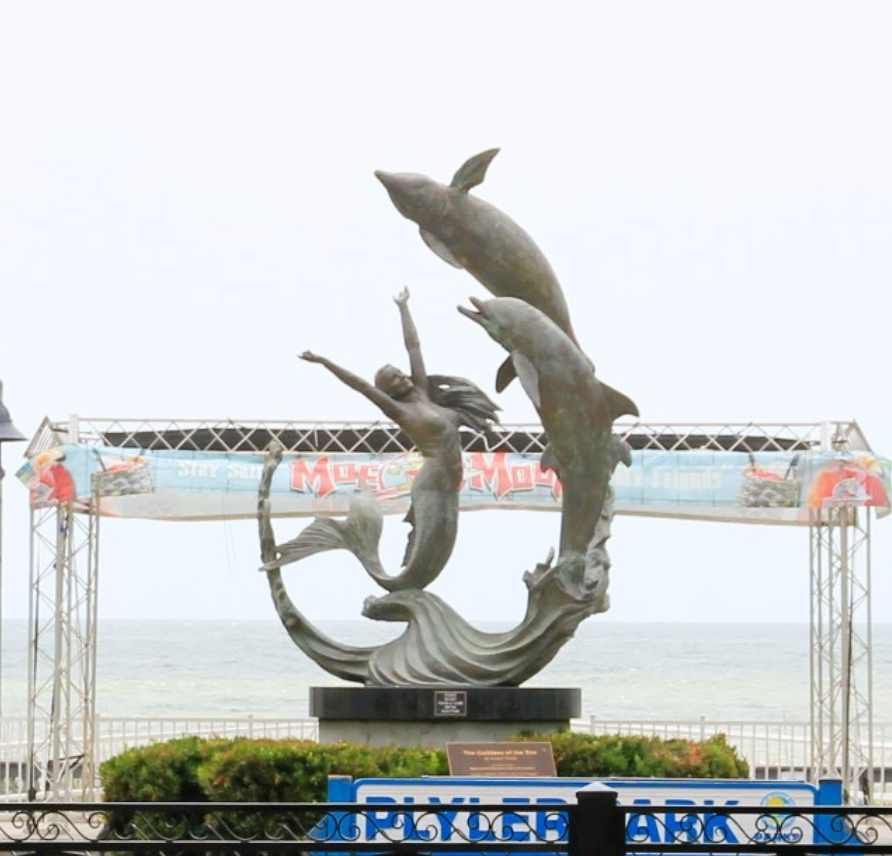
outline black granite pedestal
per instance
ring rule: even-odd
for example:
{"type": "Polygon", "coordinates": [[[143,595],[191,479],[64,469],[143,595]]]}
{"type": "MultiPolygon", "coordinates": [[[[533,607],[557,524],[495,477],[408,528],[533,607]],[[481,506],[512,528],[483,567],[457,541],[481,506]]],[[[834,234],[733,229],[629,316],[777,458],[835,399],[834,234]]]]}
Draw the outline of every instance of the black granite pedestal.
{"type": "Polygon", "coordinates": [[[571,719],[580,716],[581,693],[579,689],[483,687],[311,687],[310,692],[310,714],[319,720],[319,739],[324,742],[347,740],[377,745],[393,744],[443,747],[446,742],[473,742],[502,740],[520,731],[550,732],[567,728],[571,719]]]}

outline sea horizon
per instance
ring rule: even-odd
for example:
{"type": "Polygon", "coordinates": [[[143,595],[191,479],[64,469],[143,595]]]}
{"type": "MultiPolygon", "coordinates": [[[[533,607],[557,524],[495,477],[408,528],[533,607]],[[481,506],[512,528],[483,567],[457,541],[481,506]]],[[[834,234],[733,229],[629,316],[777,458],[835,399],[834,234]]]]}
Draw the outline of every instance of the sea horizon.
{"type": "MultiPolygon", "coordinates": [[[[549,665],[523,686],[536,687],[578,687],[582,692],[582,715],[612,720],[669,719],[804,721],[810,716],[810,636],[807,622],[634,622],[593,620],[583,624],[549,665]]],[[[101,716],[202,717],[307,717],[310,686],[350,686],[317,667],[294,645],[277,619],[102,619],[97,624],[96,709],[101,716]]],[[[27,708],[27,620],[6,619],[3,626],[2,713],[8,716],[23,715],[27,708]]],[[[892,623],[873,625],[874,720],[884,720],[884,711],[892,711],[892,623]]],[[[404,625],[354,620],[318,620],[318,628],[335,640],[352,645],[376,645],[400,634],[404,625]]],[[[497,631],[511,626],[509,622],[476,622],[481,630],[497,631]]]]}

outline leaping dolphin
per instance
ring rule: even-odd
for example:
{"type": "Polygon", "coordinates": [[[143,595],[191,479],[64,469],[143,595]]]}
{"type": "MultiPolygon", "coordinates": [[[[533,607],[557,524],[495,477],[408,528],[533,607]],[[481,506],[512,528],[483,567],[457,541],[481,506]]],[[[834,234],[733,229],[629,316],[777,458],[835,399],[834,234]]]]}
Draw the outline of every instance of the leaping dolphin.
{"type": "MultiPolygon", "coordinates": [[[[422,238],[435,253],[451,265],[465,269],[497,297],[516,297],[542,311],[579,347],[560,284],[548,261],[530,236],[508,216],[492,205],[470,194],[470,190],[483,182],[488,166],[500,149],[494,147],[471,158],[460,167],[448,187],[425,176],[406,173],[375,172],[401,214],[419,225],[422,238]]],[[[500,393],[516,375],[509,358],[500,366],[496,380],[496,388],[500,393]]]]}
{"type": "Polygon", "coordinates": [[[459,311],[479,324],[508,352],[525,391],[536,408],[550,444],[542,458],[542,469],[555,468],[563,487],[561,534],[559,561],[567,561],[570,556],[584,557],[589,549],[605,502],[610,478],[618,462],[631,463],[628,447],[612,435],[612,421],[624,414],[638,416],[638,408],[629,398],[597,380],[585,357],[563,331],[540,310],[517,298],[499,298],[482,301],[471,297],[475,311],[459,305],[459,311]]]}

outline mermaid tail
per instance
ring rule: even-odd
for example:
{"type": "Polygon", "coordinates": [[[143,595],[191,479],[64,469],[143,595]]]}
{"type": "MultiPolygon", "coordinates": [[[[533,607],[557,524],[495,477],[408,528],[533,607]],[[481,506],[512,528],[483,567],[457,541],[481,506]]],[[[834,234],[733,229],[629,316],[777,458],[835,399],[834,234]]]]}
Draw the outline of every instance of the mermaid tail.
{"type": "MultiPolygon", "coordinates": [[[[369,678],[369,661],[376,648],[359,647],[340,644],[316,629],[312,624],[296,607],[288,595],[278,568],[271,568],[267,574],[273,601],[281,621],[292,640],[306,655],[331,674],[349,681],[365,683],[369,678]]],[[[276,550],[270,517],[269,491],[273,473],[282,456],[282,448],[276,445],[270,447],[261,476],[258,498],[258,519],[262,561],[272,565],[276,550]]]]}
{"type": "Polygon", "coordinates": [[[378,548],[383,526],[383,518],[377,503],[372,497],[362,496],[351,502],[348,516],[344,521],[328,518],[316,517],[296,538],[275,547],[277,558],[264,564],[261,569],[269,571],[325,551],[346,549],[355,554],[373,577],[386,575],[379,559],[378,548]]]}
{"type": "Polygon", "coordinates": [[[406,520],[412,527],[408,539],[403,566],[399,574],[392,575],[387,573],[380,559],[379,547],[383,526],[383,517],[378,502],[370,494],[361,495],[352,501],[347,518],[343,520],[317,517],[296,538],[275,547],[274,557],[260,567],[265,571],[277,570],[285,565],[325,551],[346,549],[357,558],[370,576],[388,591],[422,589],[436,578],[445,566],[453,549],[457,532],[458,510],[458,494],[444,494],[434,486],[428,487],[432,473],[427,462],[413,484],[411,495],[412,501],[406,520]]]}

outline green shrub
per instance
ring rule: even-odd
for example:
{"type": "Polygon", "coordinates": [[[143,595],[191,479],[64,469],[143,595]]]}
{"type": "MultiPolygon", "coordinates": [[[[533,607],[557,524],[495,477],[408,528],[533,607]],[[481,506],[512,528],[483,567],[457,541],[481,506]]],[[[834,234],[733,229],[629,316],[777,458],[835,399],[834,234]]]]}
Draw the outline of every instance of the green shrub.
{"type": "Polygon", "coordinates": [[[599,777],[722,778],[748,777],[748,765],[727,742],[724,735],[716,735],[704,741],[698,741],[629,735],[594,735],[564,731],[554,734],[526,734],[515,739],[543,741],[551,742],[558,776],[569,777],[599,777]]]}
{"type": "Polygon", "coordinates": [[[226,801],[320,802],[326,799],[328,776],[333,775],[347,775],[353,778],[378,777],[414,777],[447,771],[445,754],[438,750],[394,746],[378,747],[346,742],[319,744],[308,741],[237,739],[207,758],[198,771],[198,777],[207,800],[226,801]]]}
{"type": "MultiPolygon", "coordinates": [[[[448,772],[445,751],[420,747],[374,746],[345,742],[321,745],[311,741],[254,739],[208,740],[190,737],[128,750],[102,763],[100,771],[106,800],[115,802],[148,801],[317,802],[325,801],[328,776],[413,778],[428,775],[442,775],[448,772]]],[[[633,736],[579,734],[567,731],[548,734],[525,734],[514,739],[551,741],[558,775],[577,778],[619,776],[685,778],[731,778],[748,776],[748,768],[721,734],[701,742],[633,736]]]]}
{"type": "Polygon", "coordinates": [[[420,747],[374,746],[347,742],[320,744],[309,741],[236,738],[231,740],[204,741],[199,738],[186,738],[128,750],[102,763],[100,771],[106,801],[185,801],[320,802],[326,799],[328,776],[345,775],[355,778],[380,777],[415,777],[449,772],[444,751],[420,747]]]}
{"type": "MultiPolygon", "coordinates": [[[[166,742],[128,749],[100,764],[100,773],[106,801],[117,802],[206,802],[206,795],[198,776],[202,764],[224,745],[225,741],[186,737],[166,742]]],[[[133,829],[149,829],[159,825],[168,830],[184,827],[186,818],[168,813],[161,815],[154,813],[144,815],[127,810],[119,810],[108,815],[111,828],[129,837],[141,837],[133,829]]]]}
{"type": "Polygon", "coordinates": [[[119,801],[201,801],[205,799],[203,788],[198,778],[198,771],[201,764],[220,747],[223,741],[210,741],[195,737],[185,737],[166,742],[128,749],[100,764],[100,773],[107,800],[119,801]]]}

